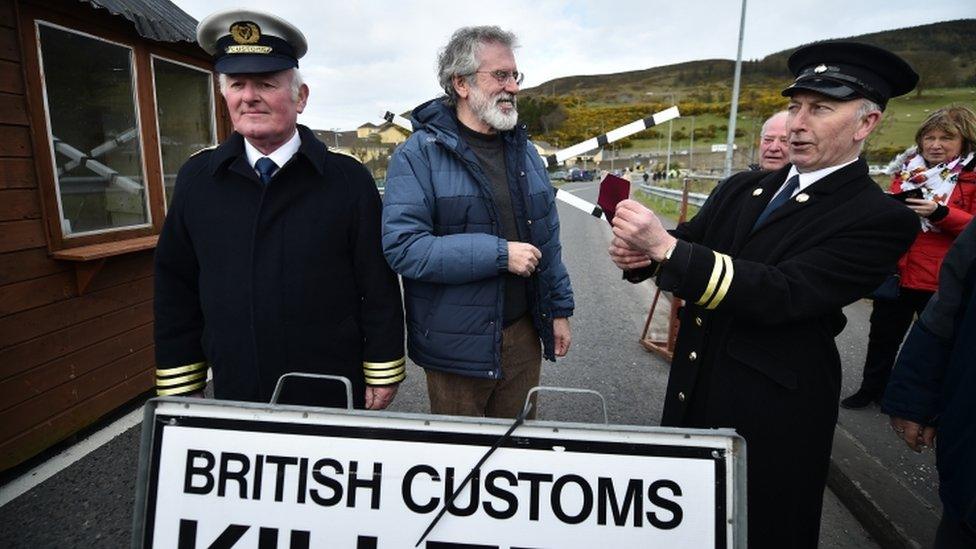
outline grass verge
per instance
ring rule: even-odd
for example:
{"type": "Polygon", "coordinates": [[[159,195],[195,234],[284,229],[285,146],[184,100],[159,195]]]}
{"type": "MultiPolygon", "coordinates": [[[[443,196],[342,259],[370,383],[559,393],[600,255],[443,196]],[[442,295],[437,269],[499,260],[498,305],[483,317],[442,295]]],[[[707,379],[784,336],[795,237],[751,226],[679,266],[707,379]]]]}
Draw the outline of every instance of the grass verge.
{"type": "MultiPolygon", "coordinates": [[[[680,212],[680,203],[676,201],[650,195],[638,189],[633,192],[633,199],[641,203],[650,209],[657,215],[671,220],[677,222],[680,212]]],[[[687,212],[687,219],[691,219],[697,213],[699,208],[689,204],[687,212]]]]}

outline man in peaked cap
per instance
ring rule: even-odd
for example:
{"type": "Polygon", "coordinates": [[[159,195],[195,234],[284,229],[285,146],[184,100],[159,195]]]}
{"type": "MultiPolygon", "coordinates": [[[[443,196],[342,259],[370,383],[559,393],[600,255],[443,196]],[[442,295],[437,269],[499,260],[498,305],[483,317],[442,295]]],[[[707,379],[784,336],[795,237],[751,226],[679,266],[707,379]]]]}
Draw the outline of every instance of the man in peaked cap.
{"type": "Polygon", "coordinates": [[[885,195],[869,177],[866,162],[858,157],[863,143],[879,121],[888,98],[911,91],[918,77],[906,63],[890,52],[863,44],[833,43],[806,46],[792,54],[788,64],[797,79],[782,93],[788,97],[789,164],[774,172],[743,172],[732,177],[714,191],[696,217],[668,232],[654,213],[638,203],[628,200],[617,206],[610,255],[632,283],[656,275],[658,286],[685,300],[663,411],[663,425],[700,428],[733,427],[747,442],[749,548],[817,548],[820,516],[839,397],[841,365],[834,339],[847,323],[841,309],[877,287],[915,237],[918,216],[885,195]]]}
{"type": "MultiPolygon", "coordinates": [[[[305,38],[297,28],[275,16],[251,11],[234,10],[213,14],[198,25],[198,41],[212,56],[235,132],[221,145],[194,155],[181,168],[156,253],[155,286],[155,329],[158,394],[163,395],[197,394],[204,388],[208,366],[213,372],[216,398],[268,402],[280,376],[290,372],[339,375],[351,380],[353,404],[358,408],[384,409],[392,400],[404,375],[403,320],[398,282],[383,257],[380,242],[380,198],[371,175],[353,158],[328,151],[307,127],[297,124],[297,115],[304,110],[309,91],[298,71],[298,60],[307,50],[305,38]]],[[[333,381],[297,379],[287,382],[278,402],[345,407],[347,399],[343,384],[333,381]]]]}

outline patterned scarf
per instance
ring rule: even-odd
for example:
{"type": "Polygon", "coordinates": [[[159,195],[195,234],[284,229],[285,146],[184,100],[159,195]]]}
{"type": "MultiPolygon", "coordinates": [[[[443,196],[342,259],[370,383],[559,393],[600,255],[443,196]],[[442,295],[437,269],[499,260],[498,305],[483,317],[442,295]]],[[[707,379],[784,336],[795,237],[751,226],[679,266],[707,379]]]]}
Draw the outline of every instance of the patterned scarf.
{"type": "MultiPolygon", "coordinates": [[[[917,188],[921,189],[925,200],[933,201],[941,205],[946,205],[955,187],[959,175],[964,167],[973,157],[975,153],[971,153],[965,157],[959,156],[947,162],[943,162],[931,167],[927,166],[921,154],[916,152],[906,158],[898,174],[901,184],[901,192],[917,188]]],[[[922,231],[941,231],[924,216],[921,220],[922,231]]]]}

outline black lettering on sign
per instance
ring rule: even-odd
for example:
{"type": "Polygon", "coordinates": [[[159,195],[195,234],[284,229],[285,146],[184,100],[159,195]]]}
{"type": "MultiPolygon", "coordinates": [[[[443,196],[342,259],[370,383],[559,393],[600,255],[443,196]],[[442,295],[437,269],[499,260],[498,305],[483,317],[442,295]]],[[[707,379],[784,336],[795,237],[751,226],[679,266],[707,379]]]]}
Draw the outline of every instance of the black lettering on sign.
{"type": "Polygon", "coordinates": [[[259,534],[258,549],[277,549],[278,533],[278,529],[262,527],[259,530],[259,534]]]}
{"type": "Polygon", "coordinates": [[[518,480],[514,473],[503,470],[495,470],[487,473],[485,480],[485,489],[487,494],[505,501],[509,505],[503,510],[496,509],[494,505],[489,501],[483,501],[483,507],[487,515],[496,519],[507,519],[512,517],[517,513],[518,505],[518,500],[516,495],[509,491],[496,485],[496,479],[504,479],[510,487],[514,487],[518,485],[518,480]]]}
{"type": "Polygon", "coordinates": [[[297,495],[297,503],[301,503],[304,504],[306,500],[308,468],[308,458],[302,457],[299,462],[298,490],[297,495]]]}
{"type": "Polygon", "coordinates": [[[255,460],[254,477],[253,481],[252,500],[258,500],[261,498],[261,490],[263,478],[264,456],[258,453],[255,460]]]}
{"type": "Polygon", "coordinates": [[[676,502],[662,496],[658,493],[662,489],[666,489],[670,490],[673,496],[681,496],[682,493],[679,485],[675,481],[664,479],[652,482],[648,488],[648,498],[653,505],[670,512],[672,516],[670,520],[661,520],[655,512],[647,512],[646,515],[649,522],[656,528],[667,530],[677,527],[681,522],[683,518],[683,512],[681,506],[676,502]]]}
{"type": "MultiPolygon", "coordinates": [[[[276,528],[270,528],[262,527],[259,531],[259,536],[258,549],[277,549],[278,544],[279,530],[276,528]]],[[[309,549],[310,545],[310,532],[299,530],[290,530],[289,549],[309,549]]]]}
{"type": "MultiPolygon", "coordinates": [[[[245,534],[250,527],[246,525],[232,524],[225,528],[223,532],[218,536],[214,542],[209,545],[209,549],[230,549],[245,534]]],[[[178,549],[197,549],[197,521],[185,519],[181,519],[179,528],[177,545],[178,549]]]]}
{"type": "Polygon", "coordinates": [[[197,521],[184,519],[181,518],[178,533],[178,549],[196,549],[197,521]]]}
{"type": "Polygon", "coordinates": [[[425,545],[426,549],[501,549],[497,546],[474,544],[468,544],[445,542],[429,541],[425,545]]]}
{"type": "MultiPolygon", "coordinates": [[[[209,545],[207,549],[232,549],[251,527],[247,525],[231,524],[209,545]]],[[[178,534],[177,549],[197,549],[197,520],[181,519],[178,534]]],[[[259,527],[257,549],[277,549],[279,532],[278,528],[259,527]]],[[[301,530],[290,530],[289,549],[310,549],[310,532],[301,530]]]]}
{"type": "Polygon", "coordinates": [[[310,531],[292,530],[290,534],[290,549],[310,549],[310,531]]]}
{"type": "Polygon", "coordinates": [[[376,537],[362,536],[358,536],[357,541],[356,549],[377,549],[378,544],[378,540],[376,537]]]}
{"type": "Polygon", "coordinates": [[[275,497],[275,502],[282,502],[286,475],[287,466],[292,465],[298,465],[298,457],[267,455],[266,460],[267,464],[276,466],[275,497]]]}
{"type": "Polygon", "coordinates": [[[529,519],[535,521],[539,521],[539,490],[541,482],[552,482],[553,477],[551,474],[533,473],[524,473],[520,472],[517,476],[518,480],[528,480],[530,483],[530,500],[529,519]]]}
{"type": "Polygon", "coordinates": [[[573,474],[569,474],[559,478],[554,482],[550,496],[550,503],[554,514],[561,521],[568,524],[578,524],[586,520],[592,511],[593,503],[593,494],[592,489],[589,484],[583,477],[573,474]],[[579,511],[576,515],[572,515],[563,510],[561,497],[563,488],[570,483],[578,485],[582,493],[583,502],[579,511]]]}
{"type": "Polygon", "coordinates": [[[358,465],[358,461],[351,461],[348,480],[348,490],[347,507],[355,508],[356,504],[356,489],[363,488],[371,491],[371,501],[370,505],[371,509],[378,509],[380,504],[380,492],[382,473],[382,464],[377,462],[373,464],[373,470],[372,477],[368,479],[361,479],[357,477],[358,465]]]}
{"type": "Polygon", "coordinates": [[[401,486],[402,499],[406,505],[412,512],[425,514],[434,511],[440,503],[440,499],[436,497],[432,497],[428,503],[422,505],[418,503],[413,499],[411,487],[415,477],[422,473],[428,475],[433,482],[440,482],[440,478],[436,470],[428,465],[420,464],[412,467],[405,473],[401,486]]]}
{"type": "Polygon", "coordinates": [[[311,542],[312,533],[307,530],[292,530],[291,532],[290,549],[308,549],[311,542]]]}
{"type": "Polygon", "coordinates": [[[217,495],[220,497],[225,497],[227,482],[231,480],[238,482],[238,497],[241,499],[247,499],[247,483],[246,476],[250,470],[250,463],[248,458],[244,454],[228,452],[221,453],[218,488],[217,495]],[[230,463],[235,463],[239,465],[232,468],[230,463]]]}
{"type": "MultiPolygon", "coordinates": [[[[277,549],[278,545],[279,530],[276,528],[260,527],[259,532],[259,539],[257,549],[277,549]]],[[[290,530],[289,549],[309,549],[310,543],[310,531],[290,530]]]]}
{"type": "Polygon", "coordinates": [[[608,507],[612,514],[614,525],[619,526],[626,526],[631,507],[633,506],[634,527],[641,527],[643,522],[642,498],[643,488],[643,482],[638,479],[630,479],[623,497],[623,502],[618,504],[612,479],[605,477],[598,477],[598,525],[607,525],[607,513],[608,507]]]}
{"type": "Polygon", "coordinates": [[[184,481],[184,493],[191,494],[208,494],[213,490],[214,484],[214,478],[211,472],[215,464],[215,458],[212,453],[204,450],[187,449],[186,467],[184,481]],[[193,481],[195,476],[199,476],[203,477],[204,481],[202,486],[195,486],[193,481]],[[198,457],[203,459],[203,465],[196,465],[198,457]]]}
{"type": "Polygon", "coordinates": [[[341,464],[336,460],[329,458],[324,458],[316,461],[312,469],[312,476],[314,480],[333,493],[327,497],[320,495],[319,490],[313,488],[310,492],[311,499],[317,504],[323,506],[331,506],[335,505],[341,501],[343,496],[343,486],[339,481],[324,474],[321,470],[326,467],[332,468],[337,475],[342,475],[344,470],[341,464]]]}
{"type": "MultiPolygon", "coordinates": [[[[452,501],[448,501],[447,507],[447,511],[453,515],[458,516],[469,516],[473,514],[477,511],[479,504],[480,472],[475,472],[471,480],[466,487],[470,494],[467,506],[462,508],[457,506],[460,495],[452,501]]],[[[454,482],[455,472],[453,467],[446,467],[444,490],[446,502],[455,491],[454,482]]]]}

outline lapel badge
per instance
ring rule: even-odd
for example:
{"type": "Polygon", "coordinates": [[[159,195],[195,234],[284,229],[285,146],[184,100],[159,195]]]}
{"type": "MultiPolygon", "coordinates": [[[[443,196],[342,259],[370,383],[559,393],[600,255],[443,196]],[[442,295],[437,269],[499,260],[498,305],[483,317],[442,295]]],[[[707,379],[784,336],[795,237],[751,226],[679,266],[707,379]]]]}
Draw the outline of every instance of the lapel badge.
{"type": "Polygon", "coordinates": [[[809,200],[810,196],[808,194],[804,193],[799,193],[795,198],[795,200],[799,203],[804,203],[809,200]]]}
{"type": "Polygon", "coordinates": [[[819,74],[820,74],[827,71],[828,67],[824,64],[820,64],[814,68],[814,73],[819,74]]]}
{"type": "Polygon", "coordinates": [[[256,23],[248,21],[239,21],[230,26],[230,33],[232,37],[237,44],[255,44],[260,40],[261,34],[260,28],[256,23]]]}
{"type": "Polygon", "coordinates": [[[752,193],[752,195],[756,197],[760,196],[763,192],[763,188],[759,187],[761,188],[756,188],[752,193]]]}

